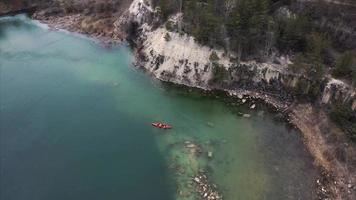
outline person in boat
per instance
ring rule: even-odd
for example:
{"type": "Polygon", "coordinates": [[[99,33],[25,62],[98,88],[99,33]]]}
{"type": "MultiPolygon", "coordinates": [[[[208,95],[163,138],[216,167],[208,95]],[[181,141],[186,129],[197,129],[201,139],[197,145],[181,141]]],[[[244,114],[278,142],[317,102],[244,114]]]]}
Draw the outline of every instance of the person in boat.
{"type": "Polygon", "coordinates": [[[152,125],[158,128],[163,129],[170,129],[171,127],[171,126],[166,124],[160,123],[152,123],[152,125]]]}

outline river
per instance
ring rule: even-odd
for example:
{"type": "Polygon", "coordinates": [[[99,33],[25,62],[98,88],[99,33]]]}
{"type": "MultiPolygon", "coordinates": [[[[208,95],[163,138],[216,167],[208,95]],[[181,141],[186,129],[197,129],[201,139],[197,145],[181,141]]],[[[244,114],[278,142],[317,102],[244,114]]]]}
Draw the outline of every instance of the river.
{"type": "Polygon", "coordinates": [[[270,112],[262,105],[258,104],[255,110],[248,109],[249,105],[234,106],[220,98],[216,98],[198,91],[175,87],[160,83],[144,72],[132,66],[133,56],[129,48],[124,46],[106,48],[95,41],[82,36],[61,31],[53,31],[38,23],[23,16],[0,18],[0,124],[1,188],[0,195],[2,200],[96,200],[100,199],[145,200],[198,199],[192,177],[202,170],[208,174],[210,182],[216,184],[219,191],[226,200],[293,199],[311,199],[314,195],[317,172],[312,163],[312,158],[306,150],[297,131],[290,128],[284,123],[274,119],[276,114],[270,112]],[[149,125],[155,121],[165,121],[175,126],[172,130],[158,130],[149,125]],[[250,118],[245,118],[235,114],[240,112],[252,114],[250,118]]]}

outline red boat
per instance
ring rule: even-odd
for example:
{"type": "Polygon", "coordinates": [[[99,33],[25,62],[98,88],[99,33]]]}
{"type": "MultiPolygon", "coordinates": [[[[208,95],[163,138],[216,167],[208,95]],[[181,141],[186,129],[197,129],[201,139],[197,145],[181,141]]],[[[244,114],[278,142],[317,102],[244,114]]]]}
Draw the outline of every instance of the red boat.
{"type": "Polygon", "coordinates": [[[172,126],[167,124],[156,122],[151,124],[153,125],[151,126],[157,127],[155,128],[166,129],[172,129],[172,126]]]}

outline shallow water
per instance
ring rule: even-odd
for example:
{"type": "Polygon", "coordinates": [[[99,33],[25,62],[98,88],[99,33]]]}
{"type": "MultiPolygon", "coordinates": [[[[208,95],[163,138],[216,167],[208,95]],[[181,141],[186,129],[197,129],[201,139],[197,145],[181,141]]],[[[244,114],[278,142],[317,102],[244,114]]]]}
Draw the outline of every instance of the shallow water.
{"type": "Polygon", "coordinates": [[[199,92],[163,85],[143,72],[134,68],[131,64],[133,58],[128,48],[121,46],[108,49],[93,41],[76,35],[48,30],[23,17],[0,18],[0,75],[1,175],[1,199],[7,200],[76,199],[118,199],[141,200],[197,199],[197,195],[191,185],[191,178],[201,170],[207,171],[210,181],[217,185],[220,193],[228,200],[245,199],[310,199],[313,195],[314,181],[316,174],[311,158],[304,148],[297,132],[289,129],[284,123],[275,121],[274,115],[265,110],[262,105],[258,105],[256,111],[250,111],[244,106],[229,106],[223,100],[206,96],[199,92]],[[166,121],[173,125],[174,129],[167,131],[157,130],[149,125],[154,121],[166,121]],[[188,142],[200,147],[200,154],[185,146],[188,142]],[[252,118],[238,117],[237,112],[251,112],[252,118]],[[208,152],[212,152],[212,158],[208,158],[208,152]]]}

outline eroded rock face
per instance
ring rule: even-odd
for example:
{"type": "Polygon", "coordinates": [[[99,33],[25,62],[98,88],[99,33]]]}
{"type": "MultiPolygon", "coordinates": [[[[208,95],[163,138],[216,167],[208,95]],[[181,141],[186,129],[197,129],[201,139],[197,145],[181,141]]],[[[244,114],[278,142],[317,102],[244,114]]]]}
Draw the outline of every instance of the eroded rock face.
{"type": "Polygon", "coordinates": [[[139,24],[149,23],[150,22],[152,18],[152,14],[154,13],[153,9],[152,9],[149,1],[141,0],[134,0],[130,6],[128,12],[129,10],[129,20],[132,21],[133,21],[139,24]]]}
{"type": "MultiPolygon", "coordinates": [[[[335,79],[330,79],[326,86],[325,86],[322,97],[322,103],[327,104],[333,103],[333,102],[346,104],[347,103],[351,102],[351,104],[354,104],[355,100],[356,92],[354,88],[351,86],[339,80],[335,79]]],[[[354,107],[354,105],[351,106],[354,107]]]]}
{"type": "MultiPolygon", "coordinates": [[[[209,59],[210,56],[214,50],[200,45],[195,42],[193,37],[185,35],[180,35],[174,32],[169,32],[164,28],[160,28],[146,33],[146,38],[143,43],[142,53],[146,56],[147,61],[144,65],[144,67],[158,78],[164,80],[186,85],[190,86],[207,88],[212,75],[212,64],[209,59]],[[166,39],[167,35],[169,35],[170,39],[166,39]]],[[[223,56],[223,51],[215,51],[219,58],[218,63],[224,66],[232,65],[228,58],[223,56]]]]}
{"type": "MultiPolygon", "coordinates": [[[[207,89],[214,87],[211,83],[214,76],[214,67],[219,67],[232,75],[224,81],[231,86],[241,82],[253,82],[254,85],[264,82],[268,84],[273,84],[273,81],[282,79],[281,74],[284,74],[287,66],[290,62],[288,58],[280,58],[280,64],[266,63],[259,63],[255,61],[246,62],[242,62],[238,65],[230,60],[236,56],[228,54],[223,51],[218,49],[214,49],[198,44],[193,37],[187,35],[169,31],[165,28],[161,27],[154,29],[148,23],[143,23],[138,30],[140,36],[137,41],[141,42],[138,52],[142,62],[137,64],[150,72],[159,79],[189,86],[207,89]],[[215,54],[217,58],[213,62],[211,59],[211,54],[215,54]]],[[[286,80],[289,84],[295,85],[295,80],[292,81],[286,80]]],[[[172,17],[170,21],[174,21],[174,17],[172,17]]],[[[136,14],[133,16],[141,16],[136,14]]]]}
{"type": "MultiPolygon", "coordinates": [[[[291,63],[288,57],[278,57],[275,62],[262,63],[255,61],[241,62],[237,63],[232,61],[236,56],[218,49],[214,49],[198,44],[193,37],[175,32],[170,31],[163,27],[155,28],[148,22],[142,21],[140,16],[148,14],[138,12],[149,12],[150,16],[154,16],[153,9],[141,8],[137,5],[143,5],[136,3],[135,9],[131,9],[134,21],[139,25],[138,31],[139,38],[136,40],[139,41],[138,56],[140,59],[137,64],[151,73],[158,79],[179,84],[206,89],[220,89],[237,90],[242,89],[262,92],[273,95],[284,101],[293,100],[293,95],[291,91],[298,89],[304,94],[308,94],[312,89],[312,85],[313,81],[302,75],[293,73],[288,70],[288,65],[291,63]],[[214,67],[218,66],[226,72],[224,80],[218,82],[214,81],[214,67]],[[217,56],[217,60],[212,61],[211,56],[214,52],[217,56]]],[[[320,103],[328,105],[335,102],[347,104],[355,100],[355,89],[340,80],[325,78],[326,85],[319,91],[323,94],[319,97],[320,103]]],[[[173,16],[169,21],[174,23],[177,17],[173,16]]]]}
{"type": "MultiPolygon", "coordinates": [[[[299,74],[295,74],[288,71],[288,65],[291,63],[288,57],[280,57],[275,59],[276,62],[262,63],[254,61],[236,63],[230,60],[236,59],[236,55],[218,49],[214,49],[198,44],[193,37],[168,30],[163,26],[154,29],[155,13],[153,8],[142,0],[134,0],[130,8],[129,20],[134,22],[138,25],[137,40],[138,46],[137,51],[139,60],[137,61],[137,65],[144,68],[151,73],[158,79],[184,85],[206,89],[228,89],[229,91],[243,89],[255,91],[259,91],[276,96],[282,101],[289,100],[293,101],[293,96],[290,92],[296,89],[301,90],[302,94],[307,94],[312,88],[312,80],[299,74]],[[227,75],[223,80],[217,83],[214,79],[214,63],[223,69],[227,75]],[[210,57],[214,51],[219,59],[211,61],[210,57]]],[[[320,102],[327,105],[334,102],[347,103],[354,101],[355,97],[355,89],[344,83],[335,85],[334,79],[325,78],[326,85],[319,90],[323,95],[319,97],[320,102]]],[[[167,20],[171,23],[177,23],[180,13],[167,20]]]]}

